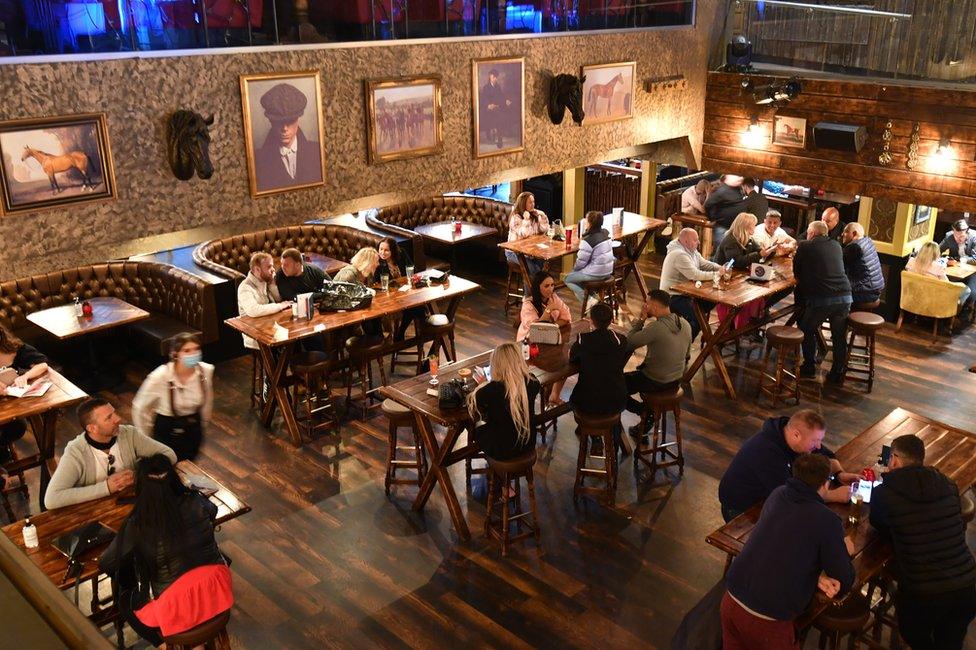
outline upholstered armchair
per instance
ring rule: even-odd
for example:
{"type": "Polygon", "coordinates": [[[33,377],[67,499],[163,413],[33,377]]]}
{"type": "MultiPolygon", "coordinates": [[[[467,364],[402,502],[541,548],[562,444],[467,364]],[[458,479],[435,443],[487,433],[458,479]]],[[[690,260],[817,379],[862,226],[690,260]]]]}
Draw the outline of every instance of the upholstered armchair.
{"type": "Polygon", "coordinates": [[[958,309],[958,301],[966,285],[959,283],[949,282],[930,276],[902,270],[901,277],[900,312],[896,329],[901,328],[905,312],[917,315],[933,318],[933,337],[937,337],[939,320],[950,318],[950,337],[958,309]]]}

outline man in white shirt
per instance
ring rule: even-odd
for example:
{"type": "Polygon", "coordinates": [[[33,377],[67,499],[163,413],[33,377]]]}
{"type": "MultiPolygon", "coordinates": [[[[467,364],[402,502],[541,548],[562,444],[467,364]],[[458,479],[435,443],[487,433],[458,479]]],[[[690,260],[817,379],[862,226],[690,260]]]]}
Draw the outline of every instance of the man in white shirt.
{"type": "Polygon", "coordinates": [[[762,226],[755,229],[752,239],[759,245],[761,249],[767,249],[775,245],[777,246],[776,254],[780,255],[784,255],[796,248],[796,241],[781,227],[782,219],[781,213],[775,210],[767,210],[762,226]]]}
{"type": "MultiPolygon", "coordinates": [[[[240,316],[258,317],[277,313],[290,308],[292,303],[281,301],[277,288],[273,283],[274,273],[272,256],[264,252],[256,252],[251,255],[249,273],[239,286],[237,291],[239,312],[240,316]]],[[[256,341],[250,337],[242,334],[245,347],[249,349],[259,349],[256,341]]]]}
{"type": "MultiPolygon", "coordinates": [[[[720,278],[723,273],[723,266],[702,257],[698,250],[699,238],[697,231],[691,228],[684,228],[679,234],[667,247],[667,254],[662,266],[660,288],[670,294],[670,311],[683,317],[691,327],[691,341],[694,341],[700,330],[699,324],[694,312],[692,300],[689,296],[672,290],[674,285],[687,281],[711,282],[717,274],[720,278]]],[[[710,312],[715,304],[705,301],[698,301],[705,315],[710,312]]]]}
{"type": "Polygon", "coordinates": [[[709,181],[702,179],[696,185],[686,188],[681,195],[681,211],[683,214],[698,215],[705,215],[704,203],[707,198],[707,192],[709,185],[709,181]]]}

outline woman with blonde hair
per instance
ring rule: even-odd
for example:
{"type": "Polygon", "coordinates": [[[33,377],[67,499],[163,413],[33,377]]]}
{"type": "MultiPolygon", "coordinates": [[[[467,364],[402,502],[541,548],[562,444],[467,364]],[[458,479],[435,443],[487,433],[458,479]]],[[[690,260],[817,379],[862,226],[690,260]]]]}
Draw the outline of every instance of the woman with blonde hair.
{"type": "Polygon", "coordinates": [[[758,262],[762,259],[775,253],[776,247],[772,246],[767,249],[762,249],[752,238],[758,223],[757,218],[751,213],[742,212],[738,214],[732,223],[729,230],[713,254],[712,261],[720,264],[724,264],[733,259],[733,268],[740,269],[748,269],[752,263],[758,262]]]}
{"type": "Polygon", "coordinates": [[[533,406],[541,390],[540,382],[531,374],[518,345],[512,342],[507,342],[498,346],[492,353],[490,361],[490,381],[485,382],[483,378],[479,387],[468,396],[468,408],[472,418],[477,424],[473,433],[474,440],[488,457],[498,460],[508,460],[535,449],[536,435],[531,423],[533,406]]]}
{"type": "Polygon", "coordinates": [[[379,264],[379,254],[375,248],[366,247],[359,250],[352,258],[349,264],[338,271],[334,277],[334,281],[339,282],[345,282],[362,285],[366,286],[371,280],[379,264]]]}
{"type": "MultiPolygon", "coordinates": [[[[908,261],[904,270],[924,275],[931,276],[946,282],[950,282],[946,273],[939,246],[932,240],[922,245],[917,254],[908,261]]],[[[973,291],[966,285],[959,299],[959,305],[965,304],[973,291]]]]}
{"type": "MultiPolygon", "coordinates": [[[[530,192],[522,192],[517,197],[508,221],[508,237],[507,241],[512,242],[548,232],[549,224],[548,218],[544,212],[536,209],[534,195],[530,192]]],[[[542,262],[532,258],[527,258],[527,265],[529,269],[530,277],[542,270],[542,262]]],[[[518,257],[514,252],[506,250],[505,254],[508,261],[515,264],[519,263],[518,257]]]]}

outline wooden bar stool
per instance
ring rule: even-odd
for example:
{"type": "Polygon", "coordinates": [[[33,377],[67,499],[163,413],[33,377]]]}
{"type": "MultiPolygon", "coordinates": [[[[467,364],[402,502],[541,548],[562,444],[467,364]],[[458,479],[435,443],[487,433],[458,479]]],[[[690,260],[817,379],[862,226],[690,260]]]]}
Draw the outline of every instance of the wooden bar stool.
{"type": "Polygon", "coordinates": [[[876,300],[876,301],[864,303],[852,303],[850,311],[852,312],[863,311],[872,312],[879,307],[881,303],[880,300],[876,300]]]}
{"type": "Polygon", "coordinates": [[[579,435],[579,450],[573,495],[574,503],[578,503],[580,494],[605,495],[610,506],[614,504],[617,479],[616,445],[614,439],[614,430],[620,426],[620,414],[604,415],[587,415],[574,410],[574,417],[578,426],[577,431],[579,435]],[[588,476],[604,480],[604,487],[584,486],[584,478],[588,476]],[[591,455],[591,441],[602,440],[603,456],[591,455]],[[587,467],[587,461],[591,458],[603,461],[603,469],[587,467]]]}
{"type": "Polygon", "coordinates": [[[640,393],[644,406],[638,430],[642,433],[634,452],[635,477],[638,461],[645,463],[651,471],[652,481],[656,471],[676,464],[679,468],[679,475],[683,475],[683,467],[684,463],[680,423],[681,403],[684,392],[680,386],[671,390],[658,392],[640,393]],[[667,415],[670,411],[674,415],[674,440],[667,443],[667,415]],[[648,417],[653,417],[653,426],[649,447],[643,447],[643,432],[648,431],[648,417]]]}
{"type": "Polygon", "coordinates": [[[381,375],[382,385],[387,385],[387,380],[382,359],[387,347],[386,338],[380,335],[351,336],[345,343],[345,348],[349,358],[349,366],[347,370],[347,404],[351,403],[352,379],[352,374],[354,370],[358,373],[358,385],[360,389],[362,405],[363,420],[367,419],[369,404],[372,388],[372,361],[379,360],[379,370],[381,375]]]}
{"type": "Polygon", "coordinates": [[[801,347],[804,335],[799,328],[787,326],[771,326],[766,328],[766,349],[763,360],[757,394],[759,399],[766,393],[772,400],[772,405],[776,406],[781,398],[794,399],[798,405],[800,398],[800,394],[798,377],[801,355],[801,347]],[[766,372],[770,357],[775,348],[777,358],[773,376],[766,372]],[[788,354],[793,354],[792,370],[788,369],[786,362],[788,354]],[[768,387],[766,384],[767,378],[771,383],[768,387]]]}
{"type": "Polygon", "coordinates": [[[869,603],[876,603],[870,608],[873,619],[871,625],[871,638],[874,643],[881,645],[883,629],[886,625],[890,630],[890,640],[888,647],[892,650],[899,650],[901,646],[898,623],[894,608],[894,599],[896,587],[894,579],[887,565],[881,569],[881,572],[869,580],[867,586],[866,598],[869,603]],[[874,593],[876,589],[879,593],[878,601],[874,601],[874,593]]]}
{"type": "Polygon", "coordinates": [[[169,650],[190,650],[198,646],[202,646],[207,650],[229,650],[230,643],[226,628],[230,618],[229,610],[187,631],[166,637],[163,640],[169,650]]]}
{"type": "Polygon", "coordinates": [[[501,543],[503,557],[507,554],[509,544],[534,535],[538,545],[540,537],[534,488],[533,471],[537,453],[533,450],[523,455],[506,461],[487,458],[489,469],[489,484],[484,533],[485,537],[498,539],[501,543]],[[524,477],[526,481],[530,511],[522,511],[520,479],[524,477]],[[501,518],[496,521],[493,517],[493,511],[497,505],[501,507],[501,518]],[[511,486],[514,490],[515,496],[509,499],[506,493],[511,486]],[[511,534],[511,524],[516,525],[516,535],[511,534]]]}
{"type": "Polygon", "coordinates": [[[849,340],[844,375],[845,381],[858,381],[866,383],[868,394],[872,391],[875,372],[875,344],[876,332],[882,328],[885,322],[883,316],[870,312],[858,311],[850,314],[848,320],[849,340]],[[858,336],[864,339],[862,344],[856,344],[858,336]]]}
{"type": "Polygon", "coordinates": [[[614,311],[614,318],[617,318],[619,306],[616,294],[616,287],[617,281],[612,275],[609,279],[603,280],[585,281],[581,285],[584,290],[583,300],[581,306],[580,317],[583,318],[586,314],[586,304],[590,297],[595,294],[600,301],[606,302],[614,311]]]}
{"type": "Polygon", "coordinates": [[[250,404],[251,408],[257,407],[263,411],[265,401],[264,388],[264,368],[260,358],[260,354],[258,350],[249,350],[251,361],[251,383],[250,404]]]}
{"type": "Polygon", "coordinates": [[[385,481],[385,492],[389,497],[391,485],[420,485],[428,468],[426,454],[420,440],[413,411],[391,399],[385,399],[381,405],[381,410],[387,417],[389,421],[389,441],[385,481]],[[413,435],[413,445],[398,445],[398,430],[402,427],[409,427],[413,435]],[[396,477],[396,470],[412,470],[416,471],[416,477],[407,479],[396,477]],[[412,453],[412,458],[398,458],[400,452],[412,453]]]}
{"type": "Polygon", "coordinates": [[[424,320],[420,322],[418,334],[418,346],[417,350],[418,360],[417,371],[420,375],[422,348],[425,342],[431,342],[430,355],[438,354],[440,347],[444,347],[445,355],[450,362],[457,361],[455,342],[455,322],[443,314],[431,314],[424,320]]]}
{"type": "Polygon", "coordinates": [[[851,593],[842,600],[831,603],[813,622],[813,627],[820,632],[819,646],[820,650],[836,650],[844,636],[850,636],[849,647],[853,648],[864,634],[866,626],[870,617],[870,604],[867,598],[860,593],[851,593]]]}
{"type": "Polygon", "coordinates": [[[508,274],[506,286],[506,296],[504,310],[505,315],[507,316],[510,308],[514,306],[517,312],[521,309],[521,305],[524,298],[524,281],[521,266],[518,262],[507,261],[508,267],[508,274]]]}
{"type": "Polygon", "coordinates": [[[16,519],[10,502],[8,496],[8,490],[6,486],[8,475],[4,470],[0,469],[0,500],[8,518],[8,523],[13,523],[16,519]]]}
{"type": "Polygon", "coordinates": [[[291,399],[299,426],[303,427],[308,438],[313,438],[316,430],[321,427],[334,428],[337,433],[340,427],[339,417],[332,400],[331,390],[328,384],[328,375],[334,366],[326,353],[318,351],[306,351],[293,356],[289,363],[293,379],[291,386],[291,399]]]}

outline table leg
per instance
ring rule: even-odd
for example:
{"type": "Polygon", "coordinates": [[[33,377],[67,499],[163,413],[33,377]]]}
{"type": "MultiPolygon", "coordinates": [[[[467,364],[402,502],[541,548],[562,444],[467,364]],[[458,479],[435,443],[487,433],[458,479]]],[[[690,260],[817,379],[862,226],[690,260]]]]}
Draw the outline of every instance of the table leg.
{"type": "Polygon", "coordinates": [[[531,286],[532,280],[530,271],[528,267],[527,258],[525,254],[519,252],[517,255],[523,275],[524,287],[527,291],[531,286]]]}
{"type": "Polygon", "coordinates": [[[631,272],[634,274],[640,291],[645,302],[649,293],[647,285],[637,265],[640,257],[646,247],[651,240],[655,231],[653,230],[646,231],[633,251],[628,250],[628,255],[632,264],[632,266],[625,270],[624,277],[624,283],[631,272]]]}
{"type": "Polygon", "coordinates": [[[721,321],[717,329],[713,332],[709,324],[708,316],[701,308],[698,300],[693,300],[693,307],[701,328],[704,344],[700,353],[686,372],[683,379],[686,382],[690,382],[694,375],[700,368],[706,359],[711,356],[714,364],[721,375],[726,392],[730,399],[737,399],[736,394],[726,367],[722,358],[720,346],[741,308],[730,308],[726,318],[721,321]]]}
{"type": "Polygon", "coordinates": [[[429,418],[415,411],[415,419],[421,439],[427,450],[430,461],[430,468],[423,481],[412,507],[416,511],[421,511],[432,493],[435,481],[439,484],[449,510],[453,525],[460,538],[470,541],[471,535],[458,500],[453,484],[447,471],[446,460],[460,436],[461,427],[450,427],[442,445],[438,446],[429,418]]]}
{"type": "Polygon", "coordinates": [[[35,437],[40,455],[40,476],[39,499],[41,511],[45,511],[44,500],[51,476],[56,468],[55,453],[56,425],[60,413],[60,409],[52,409],[39,416],[35,416],[31,418],[32,429],[35,433],[35,437]]]}
{"type": "Polygon", "coordinates": [[[268,380],[271,394],[265,405],[262,420],[265,427],[270,427],[274,414],[275,405],[280,407],[285,424],[294,446],[301,447],[302,441],[294,412],[283,383],[285,378],[288,362],[297,343],[282,346],[276,363],[270,346],[259,345],[260,354],[268,380]]]}

